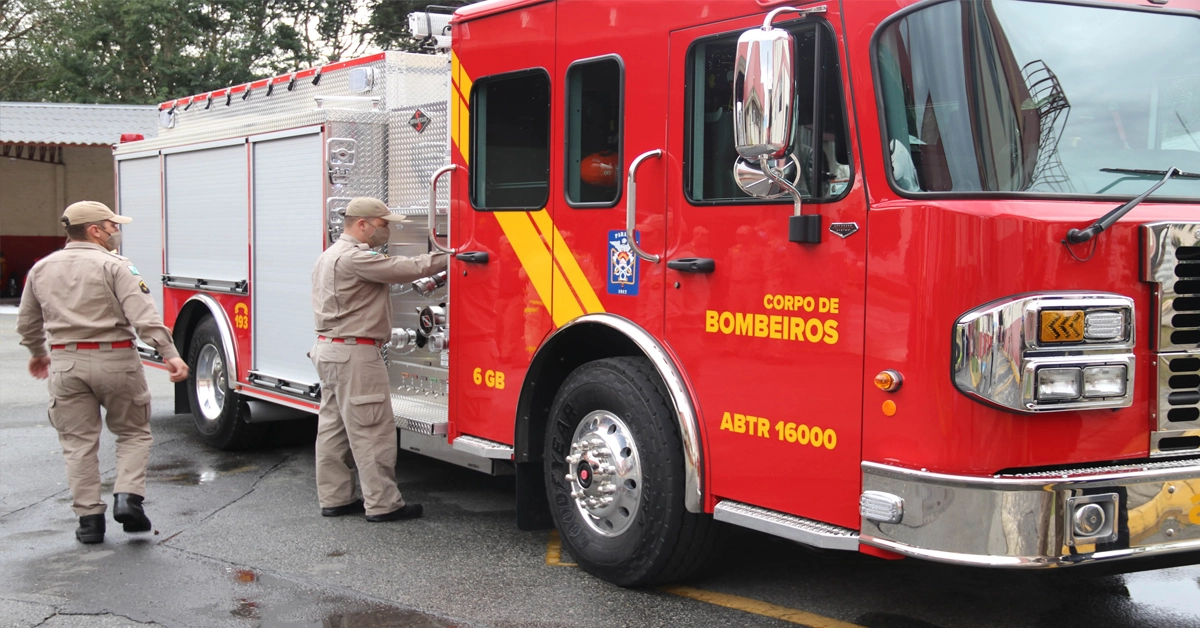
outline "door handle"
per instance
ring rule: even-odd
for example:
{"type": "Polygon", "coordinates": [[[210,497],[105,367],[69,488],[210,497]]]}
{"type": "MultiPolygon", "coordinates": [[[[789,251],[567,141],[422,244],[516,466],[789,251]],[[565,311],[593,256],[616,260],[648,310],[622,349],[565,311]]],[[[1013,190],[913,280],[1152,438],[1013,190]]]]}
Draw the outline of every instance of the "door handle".
{"type": "Polygon", "coordinates": [[[636,219],[636,176],[638,168],[644,160],[663,156],[663,149],[655,149],[642,154],[635,158],[630,166],[627,181],[628,194],[627,199],[626,231],[631,249],[637,257],[656,264],[661,260],[660,256],[647,253],[638,245],[635,235],[636,219]]]}
{"type": "Polygon", "coordinates": [[[469,251],[456,254],[456,259],[465,263],[482,264],[487,264],[489,261],[489,255],[487,252],[477,251],[469,251]]]}
{"type": "Polygon", "coordinates": [[[436,171],[432,176],[430,180],[429,212],[428,215],[428,238],[431,245],[434,249],[440,252],[452,255],[456,253],[455,249],[442,246],[437,240],[435,229],[436,217],[437,209],[436,205],[437,197],[437,182],[442,175],[457,169],[457,165],[451,164],[436,171]]]}
{"type": "Polygon", "coordinates": [[[667,268],[681,272],[694,273],[712,273],[715,269],[715,261],[710,258],[680,258],[667,261],[667,268]]]}

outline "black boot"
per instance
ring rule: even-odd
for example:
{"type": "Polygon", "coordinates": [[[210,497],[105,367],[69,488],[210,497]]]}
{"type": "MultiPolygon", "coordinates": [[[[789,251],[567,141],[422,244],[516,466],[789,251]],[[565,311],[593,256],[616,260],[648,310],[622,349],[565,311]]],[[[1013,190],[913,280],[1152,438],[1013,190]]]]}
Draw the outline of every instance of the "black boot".
{"type": "Polygon", "coordinates": [[[368,515],[364,518],[369,522],[384,522],[401,520],[418,518],[422,516],[424,507],[420,504],[409,503],[398,509],[391,512],[378,515],[368,515]]]}
{"type": "Polygon", "coordinates": [[[132,493],[115,493],[113,515],[115,521],[122,523],[126,533],[147,532],[152,530],[151,522],[145,514],[142,505],[143,497],[132,493]]]}
{"type": "Polygon", "coordinates": [[[104,537],[106,526],[105,519],[105,515],[101,514],[83,516],[79,518],[79,527],[74,534],[81,543],[90,544],[101,543],[104,537]]]}

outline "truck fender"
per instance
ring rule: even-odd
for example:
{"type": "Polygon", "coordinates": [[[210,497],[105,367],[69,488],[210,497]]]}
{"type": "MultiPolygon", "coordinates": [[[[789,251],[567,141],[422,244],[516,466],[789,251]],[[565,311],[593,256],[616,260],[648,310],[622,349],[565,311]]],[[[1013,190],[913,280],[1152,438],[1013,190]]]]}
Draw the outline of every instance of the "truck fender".
{"type": "MultiPolygon", "coordinates": [[[[182,356],[187,356],[191,339],[192,331],[196,328],[206,315],[211,315],[218,327],[229,366],[228,372],[233,374],[232,381],[236,383],[238,371],[236,348],[234,344],[233,329],[227,314],[218,301],[209,294],[196,293],[185,302],[176,319],[172,332],[176,346],[182,356]]],[[[187,413],[191,411],[188,399],[187,381],[175,384],[175,404],[177,413],[187,413]]]]}
{"type": "Polygon", "coordinates": [[[515,449],[514,461],[519,465],[540,462],[542,455],[545,428],[551,404],[559,388],[569,373],[582,364],[598,359],[623,356],[644,356],[651,361],[664,382],[677,417],[685,468],[685,507],[690,512],[703,513],[703,456],[699,423],[694,404],[683,377],[672,356],[650,333],[626,318],[611,314],[601,313],[581,316],[558,328],[538,348],[523,381],[517,408],[514,439],[515,449]]]}

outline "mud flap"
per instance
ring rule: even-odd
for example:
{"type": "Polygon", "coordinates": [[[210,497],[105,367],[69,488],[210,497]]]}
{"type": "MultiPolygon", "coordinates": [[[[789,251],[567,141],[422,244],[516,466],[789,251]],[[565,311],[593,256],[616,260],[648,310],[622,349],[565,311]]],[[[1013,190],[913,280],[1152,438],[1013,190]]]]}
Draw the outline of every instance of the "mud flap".
{"type": "Polygon", "coordinates": [[[517,525],[520,530],[527,531],[550,529],[554,526],[547,499],[543,466],[541,461],[529,463],[516,463],[516,491],[517,525]]]}

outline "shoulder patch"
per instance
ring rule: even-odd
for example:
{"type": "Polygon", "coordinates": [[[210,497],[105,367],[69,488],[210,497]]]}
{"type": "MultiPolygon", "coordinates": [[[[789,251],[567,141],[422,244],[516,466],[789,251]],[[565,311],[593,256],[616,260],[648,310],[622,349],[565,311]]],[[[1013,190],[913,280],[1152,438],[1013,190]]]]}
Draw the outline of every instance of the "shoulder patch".
{"type": "Polygon", "coordinates": [[[150,293],[150,290],[144,281],[139,281],[139,287],[142,292],[148,294],[150,293]]]}
{"type": "Polygon", "coordinates": [[[140,275],[139,271],[135,268],[132,264],[128,266],[128,268],[133,275],[140,275]]]}

